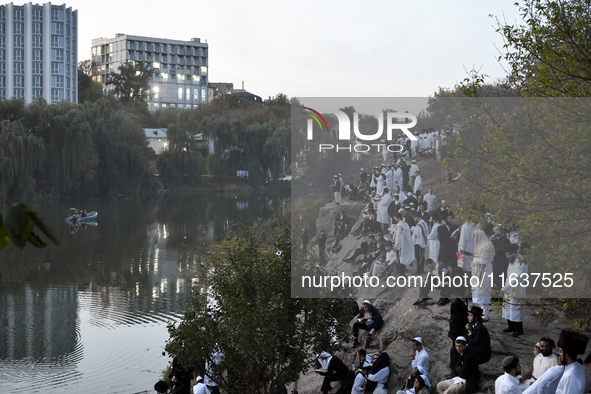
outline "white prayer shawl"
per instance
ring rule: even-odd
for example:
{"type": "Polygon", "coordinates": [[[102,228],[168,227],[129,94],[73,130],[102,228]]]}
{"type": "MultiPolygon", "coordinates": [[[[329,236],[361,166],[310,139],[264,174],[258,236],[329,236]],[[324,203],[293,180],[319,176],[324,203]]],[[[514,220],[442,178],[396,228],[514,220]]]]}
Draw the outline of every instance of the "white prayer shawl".
{"type": "Polygon", "coordinates": [[[388,208],[390,204],[392,201],[392,197],[390,193],[386,193],[381,199],[378,203],[377,216],[377,220],[379,223],[386,224],[390,224],[390,218],[388,214],[388,208]]]}
{"type": "Polygon", "coordinates": [[[428,227],[426,222],[422,219],[414,226],[414,230],[412,234],[413,244],[418,245],[422,248],[426,248],[428,240],[428,227]]]}
{"type": "Polygon", "coordinates": [[[554,366],[545,372],[545,373],[523,392],[523,394],[552,394],[556,393],[557,388],[562,376],[564,372],[564,366],[554,366]]]}
{"type": "Polygon", "coordinates": [[[428,246],[428,258],[432,259],[436,263],[438,264],[438,259],[440,247],[440,242],[438,236],[438,228],[440,225],[439,223],[435,223],[433,226],[428,238],[429,239],[428,246]]]}
{"type": "Polygon", "coordinates": [[[420,366],[422,367],[424,371],[424,375],[428,375],[429,371],[429,356],[424,347],[421,351],[415,354],[415,358],[411,363],[413,368],[416,367],[420,366]]]}
{"type": "MultiPolygon", "coordinates": [[[[399,186],[399,187],[402,192],[403,186],[403,172],[401,168],[400,167],[396,169],[393,180],[394,182],[394,186],[399,186]]],[[[402,199],[401,202],[403,201],[402,199]]]]}
{"type": "Polygon", "coordinates": [[[524,311],[523,304],[526,293],[525,280],[521,275],[526,276],[528,272],[528,265],[522,262],[520,256],[508,265],[507,271],[507,275],[505,279],[505,286],[501,289],[504,294],[504,302],[502,312],[502,318],[515,322],[524,322],[524,311]],[[510,280],[511,276],[515,278],[515,280],[510,280]],[[517,286],[512,287],[512,284],[517,286]]]}
{"type": "Polygon", "coordinates": [[[422,178],[420,175],[416,176],[416,177],[413,190],[416,195],[420,189],[421,190],[422,190],[423,180],[422,182],[422,178]]]}
{"type": "Polygon", "coordinates": [[[381,175],[377,178],[376,189],[376,194],[377,194],[382,197],[384,185],[383,184],[384,177],[385,176],[381,175]]]}
{"type": "Polygon", "coordinates": [[[564,372],[556,390],[556,394],[584,394],[585,390],[586,380],[584,367],[576,361],[571,364],[565,367],[564,372]]]}
{"type": "Polygon", "coordinates": [[[391,168],[386,173],[386,178],[387,186],[391,193],[394,190],[393,187],[394,186],[393,181],[393,177],[394,173],[391,168]]]}
{"type": "Polygon", "coordinates": [[[478,229],[473,231],[474,243],[474,257],[472,261],[472,276],[475,276],[479,279],[472,281],[474,285],[481,284],[478,286],[472,286],[472,291],[473,303],[486,305],[491,303],[492,289],[491,277],[492,271],[492,262],[495,252],[494,246],[490,240],[482,230],[478,229]]]}
{"type": "Polygon", "coordinates": [[[415,258],[414,247],[411,236],[410,229],[408,225],[405,221],[401,221],[396,224],[395,231],[395,245],[399,253],[400,263],[404,265],[408,268],[415,258]]]}
{"type": "Polygon", "coordinates": [[[473,254],[474,252],[474,239],[473,234],[474,228],[474,224],[469,222],[465,222],[461,227],[460,232],[460,236],[458,244],[458,252],[464,251],[473,254]]]}

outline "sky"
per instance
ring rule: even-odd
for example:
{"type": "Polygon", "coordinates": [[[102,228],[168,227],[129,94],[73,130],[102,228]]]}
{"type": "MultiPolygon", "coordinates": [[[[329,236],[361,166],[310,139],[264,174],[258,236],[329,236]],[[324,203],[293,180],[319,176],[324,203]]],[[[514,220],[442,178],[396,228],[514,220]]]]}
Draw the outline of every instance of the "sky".
{"type": "Polygon", "coordinates": [[[486,74],[493,80],[506,75],[505,67],[497,61],[503,46],[502,37],[495,30],[497,23],[495,17],[513,24],[521,19],[514,0],[498,0],[478,1],[471,0],[361,1],[305,0],[292,1],[276,0],[223,1],[177,0],[160,1],[148,0],[103,0],[99,2],[84,0],[69,0],[66,5],[78,10],[79,60],[90,59],[91,39],[101,37],[112,38],[118,33],[163,38],[187,40],[196,36],[209,44],[209,82],[231,82],[239,89],[244,81],[245,89],[266,99],[279,93],[292,97],[424,97],[432,95],[439,87],[451,87],[468,76],[466,72],[474,68],[486,74]]]}

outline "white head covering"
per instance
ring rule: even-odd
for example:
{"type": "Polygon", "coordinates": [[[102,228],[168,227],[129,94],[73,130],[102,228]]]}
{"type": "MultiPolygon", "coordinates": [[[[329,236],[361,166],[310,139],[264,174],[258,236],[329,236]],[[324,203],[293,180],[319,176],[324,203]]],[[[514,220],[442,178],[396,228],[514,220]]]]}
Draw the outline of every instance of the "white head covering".
{"type": "Polygon", "coordinates": [[[365,359],[362,365],[362,369],[363,368],[371,367],[372,366],[371,362],[370,362],[366,360],[365,359]]]}
{"type": "Polygon", "coordinates": [[[422,344],[422,338],[420,337],[417,337],[413,338],[413,341],[415,341],[421,344],[422,344]]]}
{"type": "Polygon", "coordinates": [[[456,337],[455,341],[462,341],[467,343],[467,341],[465,337],[463,336],[460,336],[456,337]]]}
{"type": "Polygon", "coordinates": [[[474,240],[474,255],[484,261],[492,261],[494,257],[495,253],[495,249],[493,244],[484,232],[484,231],[480,229],[473,230],[474,240]]]}
{"type": "Polygon", "coordinates": [[[201,376],[197,376],[195,380],[198,382],[201,381],[203,381],[203,377],[201,376]]]}
{"type": "Polygon", "coordinates": [[[328,353],[325,350],[318,355],[318,360],[321,365],[323,369],[328,370],[328,367],[332,358],[332,355],[328,353]]]}
{"type": "Polygon", "coordinates": [[[363,303],[364,304],[372,305],[370,301],[368,300],[364,300],[363,303]]]}

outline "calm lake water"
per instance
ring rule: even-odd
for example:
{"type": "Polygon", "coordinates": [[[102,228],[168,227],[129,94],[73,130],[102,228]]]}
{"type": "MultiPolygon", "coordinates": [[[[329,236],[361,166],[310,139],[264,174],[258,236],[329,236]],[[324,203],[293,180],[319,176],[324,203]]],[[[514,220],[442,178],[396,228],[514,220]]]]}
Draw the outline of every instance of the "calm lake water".
{"type": "Polygon", "coordinates": [[[240,197],[212,194],[183,195],[147,200],[97,200],[70,202],[63,204],[34,204],[35,208],[52,228],[61,245],[38,250],[29,245],[22,251],[11,245],[0,251],[0,386],[3,391],[13,393],[122,393],[153,392],[153,386],[171,360],[162,354],[168,335],[166,324],[181,319],[196,273],[196,262],[205,255],[212,242],[221,239],[234,221],[244,222],[269,217],[274,210],[281,209],[289,195],[251,196],[240,197]],[[71,206],[100,212],[95,224],[73,227],[64,222],[71,206]]]}

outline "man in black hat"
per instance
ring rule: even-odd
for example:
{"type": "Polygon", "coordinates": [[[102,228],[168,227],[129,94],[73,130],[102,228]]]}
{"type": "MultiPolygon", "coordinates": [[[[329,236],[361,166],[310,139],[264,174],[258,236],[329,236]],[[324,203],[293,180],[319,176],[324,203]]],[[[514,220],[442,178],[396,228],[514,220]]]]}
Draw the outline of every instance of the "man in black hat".
{"type": "Polygon", "coordinates": [[[154,389],[157,393],[162,394],[164,394],[168,392],[169,386],[167,382],[160,380],[154,385],[154,389]]]}
{"type": "Polygon", "coordinates": [[[189,394],[189,388],[184,385],[181,380],[184,378],[184,374],[182,372],[178,371],[173,371],[171,380],[172,384],[170,394],[189,394]]]}
{"type": "Polygon", "coordinates": [[[509,356],[504,358],[502,363],[503,369],[506,372],[495,380],[495,394],[519,394],[522,392],[519,388],[519,381],[517,377],[521,372],[521,367],[518,356],[509,356]]]}
{"type": "Polygon", "coordinates": [[[483,313],[482,307],[473,306],[468,312],[468,324],[465,326],[468,331],[468,343],[472,350],[475,358],[478,364],[483,364],[490,360],[491,356],[491,349],[490,336],[485,326],[484,326],[482,317],[483,313]]]}
{"type": "Polygon", "coordinates": [[[584,353],[588,342],[588,337],[580,333],[568,330],[562,330],[558,342],[558,347],[560,348],[559,357],[560,361],[565,367],[564,373],[561,378],[557,389],[556,394],[584,394],[586,381],[585,372],[583,366],[576,361],[577,355],[584,353]]]}

